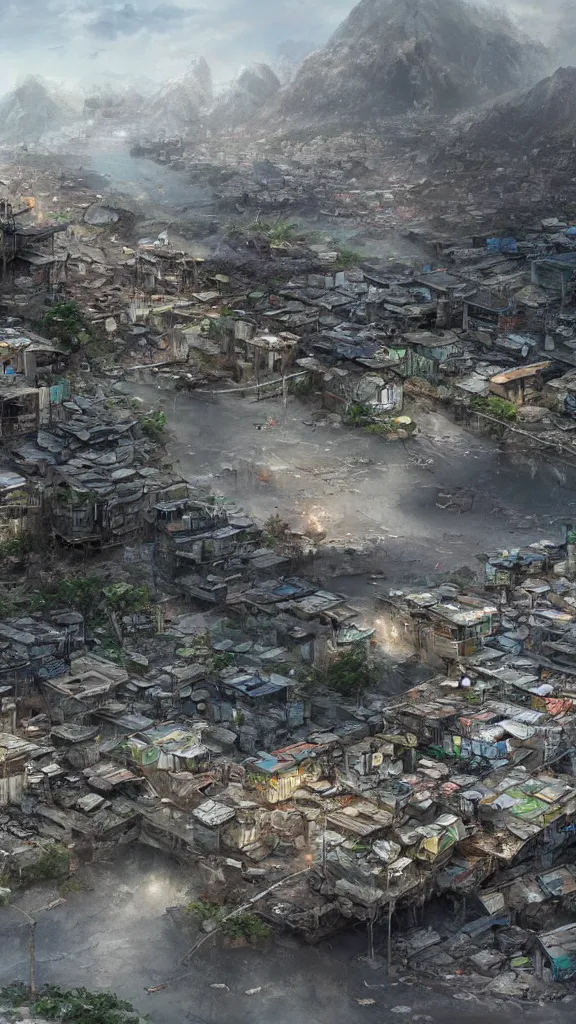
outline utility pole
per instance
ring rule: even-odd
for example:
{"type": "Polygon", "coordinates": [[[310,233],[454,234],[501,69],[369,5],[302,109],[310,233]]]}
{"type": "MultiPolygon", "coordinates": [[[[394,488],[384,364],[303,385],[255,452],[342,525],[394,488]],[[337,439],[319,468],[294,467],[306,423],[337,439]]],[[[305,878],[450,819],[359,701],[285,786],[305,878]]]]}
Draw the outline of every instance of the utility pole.
{"type": "Polygon", "coordinates": [[[22,908],[12,904],[12,907],[24,916],[28,922],[29,926],[29,988],[30,996],[33,1000],[36,994],[35,973],[35,940],[36,926],[37,922],[25,911],[22,908]]]}
{"type": "Polygon", "coordinates": [[[388,909],[387,945],[387,971],[390,973],[392,958],[392,917],[395,906],[392,900],[389,898],[388,909]]]}
{"type": "Polygon", "coordinates": [[[576,576],[576,532],[574,529],[573,524],[567,524],[566,527],[567,571],[567,575],[569,579],[574,579],[576,576]]]}

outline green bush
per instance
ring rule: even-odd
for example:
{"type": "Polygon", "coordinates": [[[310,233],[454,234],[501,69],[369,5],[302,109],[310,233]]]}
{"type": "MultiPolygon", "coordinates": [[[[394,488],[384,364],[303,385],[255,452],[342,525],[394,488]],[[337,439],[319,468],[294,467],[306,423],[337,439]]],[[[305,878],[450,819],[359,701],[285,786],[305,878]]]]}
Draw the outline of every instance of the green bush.
{"type": "Polygon", "coordinates": [[[213,671],[220,671],[233,665],[235,661],[233,653],[228,652],[218,652],[211,658],[211,666],[213,671]]]}
{"type": "Polygon", "coordinates": [[[33,539],[31,535],[27,534],[22,535],[4,540],[0,542],[0,558],[13,557],[20,557],[29,553],[33,547],[33,539]]]}
{"type": "Polygon", "coordinates": [[[358,402],[352,404],[347,408],[345,416],[345,421],[348,425],[357,426],[366,426],[374,419],[374,413],[370,406],[364,403],[358,402]]]}
{"type": "Polygon", "coordinates": [[[126,614],[144,611],[150,607],[150,597],[148,588],[144,586],[140,587],[127,583],[119,583],[101,589],[107,609],[124,614],[126,614]]]}
{"type": "Polygon", "coordinates": [[[123,583],[104,586],[101,577],[94,575],[63,578],[30,595],[28,606],[30,612],[67,607],[79,612],[83,615],[87,623],[94,626],[106,621],[109,612],[117,612],[121,614],[143,611],[150,607],[150,596],[147,587],[123,583]]]}
{"type": "Polygon", "coordinates": [[[299,229],[297,224],[284,219],[281,219],[275,222],[258,221],[248,225],[245,229],[246,235],[258,235],[263,236],[272,244],[279,244],[287,242],[292,242],[302,238],[304,234],[299,229]]]}
{"type": "Polygon", "coordinates": [[[357,696],[370,686],[373,681],[371,671],[364,651],[354,647],[341,655],[329,665],[324,674],[323,681],[327,686],[345,697],[357,696]]]}
{"type": "MultiPolygon", "coordinates": [[[[55,985],[46,985],[40,990],[31,1006],[31,1016],[53,1021],[70,1022],[74,1024],[121,1024],[129,1019],[140,1020],[139,1014],[129,1002],[120,999],[112,993],[93,993],[84,988],[65,990],[55,985]]],[[[0,1000],[15,1007],[30,1004],[30,993],[23,983],[15,983],[0,990],[0,1000]]]]}
{"type": "Polygon", "coordinates": [[[209,920],[214,922],[227,937],[235,939],[242,938],[251,943],[263,941],[269,937],[270,929],[256,914],[240,913],[224,921],[228,915],[232,913],[234,908],[226,905],[222,905],[200,898],[187,904],[185,911],[196,919],[197,923],[201,925],[209,920]]]}
{"type": "Polygon", "coordinates": [[[77,302],[70,301],[57,303],[44,314],[42,321],[43,327],[51,336],[56,338],[73,352],[80,350],[91,338],[91,327],[77,302]]]}
{"type": "Polygon", "coordinates": [[[279,514],[272,514],[264,524],[264,535],[271,538],[276,541],[284,540],[290,531],[290,527],[288,523],[283,520],[279,514]]]}
{"type": "Polygon", "coordinates": [[[288,382],[288,389],[290,394],[300,398],[307,398],[314,390],[314,382],[312,374],[306,374],[305,376],[293,379],[288,382]]]}
{"type": "Polygon", "coordinates": [[[493,417],[503,422],[514,422],[517,418],[517,407],[511,402],[497,396],[474,396],[471,403],[471,407],[477,411],[493,417]]]}
{"type": "Polygon", "coordinates": [[[162,410],[157,410],[149,413],[142,418],[140,422],[141,428],[144,434],[152,440],[156,442],[162,441],[167,422],[166,416],[162,410]]]}
{"type": "Polygon", "coordinates": [[[28,610],[32,612],[55,609],[64,606],[79,612],[87,619],[98,605],[101,598],[102,582],[99,576],[85,576],[83,577],[69,577],[58,580],[31,594],[29,599],[28,610]]]}
{"type": "Polygon", "coordinates": [[[270,927],[263,922],[257,915],[244,913],[236,915],[223,923],[222,928],[223,933],[230,938],[242,938],[252,944],[264,941],[270,937],[271,931],[270,927]]]}

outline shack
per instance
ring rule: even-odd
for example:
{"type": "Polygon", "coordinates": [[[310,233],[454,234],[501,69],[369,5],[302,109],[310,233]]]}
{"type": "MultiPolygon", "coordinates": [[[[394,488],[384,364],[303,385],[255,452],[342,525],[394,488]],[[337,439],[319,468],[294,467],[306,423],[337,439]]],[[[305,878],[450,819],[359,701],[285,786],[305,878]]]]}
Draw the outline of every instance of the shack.
{"type": "Polygon", "coordinates": [[[37,745],[12,734],[0,733],[0,806],[4,807],[12,803],[19,803],[26,788],[26,763],[33,754],[41,750],[37,745]]]}
{"type": "Polygon", "coordinates": [[[489,388],[491,393],[517,405],[522,405],[536,401],[537,397],[543,386],[542,375],[551,365],[550,360],[519,367],[496,375],[490,379],[489,388]]]}
{"type": "Polygon", "coordinates": [[[406,346],[402,367],[402,371],[406,377],[421,377],[431,382],[437,381],[445,371],[452,367],[454,359],[460,354],[460,347],[457,336],[450,331],[435,333],[424,331],[409,332],[402,336],[406,346]]]}
{"type": "Polygon", "coordinates": [[[576,923],[570,923],[538,936],[538,941],[545,958],[552,972],[552,976],[555,981],[566,981],[576,976],[576,923]]]}

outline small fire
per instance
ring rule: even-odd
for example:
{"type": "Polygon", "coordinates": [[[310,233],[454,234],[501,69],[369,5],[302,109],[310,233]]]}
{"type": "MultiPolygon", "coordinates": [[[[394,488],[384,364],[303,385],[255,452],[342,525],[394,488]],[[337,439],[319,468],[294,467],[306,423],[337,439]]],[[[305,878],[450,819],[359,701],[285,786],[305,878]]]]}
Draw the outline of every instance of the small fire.
{"type": "Polygon", "coordinates": [[[309,864],[313,863],[313,859],[314,859],[312,854],[305,854],[304,856],[304,860],[309,864]]]}

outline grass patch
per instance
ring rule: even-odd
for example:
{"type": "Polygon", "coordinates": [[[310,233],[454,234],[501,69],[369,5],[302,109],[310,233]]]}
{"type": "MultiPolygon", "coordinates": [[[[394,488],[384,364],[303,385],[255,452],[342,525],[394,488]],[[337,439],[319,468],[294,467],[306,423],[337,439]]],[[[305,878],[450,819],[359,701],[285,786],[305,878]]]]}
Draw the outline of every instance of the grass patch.
{"type": "Polygon", "coordinates": [[[354,250],[346,247],[338,247],[338,258],[335,265],[335,269],[350,269],[359,267],[363,260],[361,254],[354,250]]]}
{"type": "Polygon", "coordinates": [[[49,881],[61,882],[68,878],[70,869],[70,853],[58,843],[45,848],[39,859],[34,863],[23,867],[20,874],[21,885],[28,886],[49,881]]]}
{"type": "Polygon", "coordinates": [[[59,887],[59,892],[62,897],[65,897],[73,893],[82,891],[82,887],[78,881],[74,878],[70,878],[59,887]]]}

